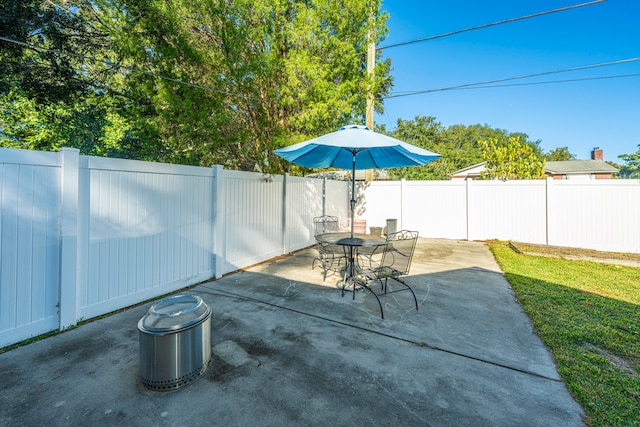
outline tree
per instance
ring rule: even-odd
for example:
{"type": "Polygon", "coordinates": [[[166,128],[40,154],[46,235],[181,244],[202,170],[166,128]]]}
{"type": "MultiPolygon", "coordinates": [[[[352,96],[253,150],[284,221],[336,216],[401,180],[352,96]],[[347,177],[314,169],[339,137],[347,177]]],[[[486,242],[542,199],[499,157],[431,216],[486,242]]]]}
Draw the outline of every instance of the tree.
{"type": "Polygon", "coordinates": [[[554,149],[549,152],[544,154],[545,161],[562,161],[575,160],[576,158],[575,154],[570,153],[568,147],[559,147],[554,149]]]}
{"type": "Polygon", "coordinates": [[[61,5],[37,0],[19,0],[0,3],[0,35],[9,40],[0,40],[0,93],[5,95],[12,91],[18,90],[27,97],[37,100],[39,104],[59,101],[73,103],[74,97],[86,95],[87,91],[98,86],[105,67],[98,64],[89,65],[83,62],[82,57],[88,55],[96,55],[108,46],[108,40],[103,27],[94,14],[94,10],[90,2],[65,2],[61,5]]]}
{"type": "MultiPolygon", "coordinates": [[[[431,151],[441,153],[435,149],[442,135],[444,129],[441,123],[437,121],[435,117],[429,116],[416,116],[413,120],[407,121],[398,118],[396,129],[388,134],[393,137],[431,151]]],[[[450,159],[442,158],[423,166],[407,168],[391,169],[391,176],[395,179],[424,180],[435,180],[442,179],[450,165],[450,159]]],[[[384,127],[378,130],[385,132],[384,127]]]]}
{"type": "Polygon", "coordinates": [[[0,33],[6,40],[0,40],[0,145],[35,150],[56,150],[63,146],[79,148],[83,154],[104,155],[115,153],[138,159],[140,152],[123,150],[122,143],[132,147],[132,139],[127,137],[128,124],[118,112],[120,101],[117,70],[106,62],[111,43],[99,11],[92,3],[68,1],[61,3],[26,0],[0,3],[0,33]]]}
{"type": "Polygon", "coordinates": [[[468,126],[459,124],[446,128],[434,117],[417,116],[412,120],[398,120],[396,129],[389,133],[381,126],[377,130],[425,149],[441,154],[441,158],[424,166],[398,169],[392,169],[391,174],[394,179],[425,180],[449,180],[452,172],[457,170],[483,161],[482,149],[479,141],[490,139],[497,141],[497,145],[504,146],[508,145],[511,137],[517,137],[531,147],[532,151],[537,154],[541,152],[539,141],[531,142],[525,133],[511,133],[505,130],[477,124],[468,126]]]}
{"type": "Polygon", "coordinates": [[[636,152],[637,153],[629,154],[625,154],[617,156],[626,163],[620,169],[618,175],[619,178],[634,179],[640,179],[640,143],[636,152]]]}
{"type": "Polygon", "coordinates": [[[18,43],[0,41],[0,105],[10,116],[3,117],[4,129],[0,128],[0,139],[4,145],[51,149],[64,145],[81,145],[83,154],[101,153],[167,162],[207,165],[217,163],[229,168],[273,172],[285,170],[281,158],[272,155],[272,149],[332,130],[348,122],[360,122],[364,116],[367,87],[373,87],[377,98],[387,93],[391,84],[389,60],[376,60],[376,80],[370,83],[366,70],[366,48],[371,27],[377,43],[385,36],[387,15],[381,11],[381,0],[364,2],[357,0],[174,0],[109,0],[50,2],[27,0],[6,2],[0,5],[1,35],[18,43]],[[33,122],[24,128],[16,125],[28,117],[33,122]]]}
{"type": "MultiPolygon", "coordinates": [[[[109,21],[120,23],[111,31],[124,63],[147,70],[154,70],[154,74],[128,73],[126,77],[127,92],[131,101],[125,114],[135,125],[135,135],[144,140],[157,141],[157,160],[207,165],[217,163],[233,168],[273,172],[285,170],[282,160],[270,153],[276,148],[298,140],[335,130],[339,126],[364,117],[367,81],[365,52],[372,8],[375,16],[375,40],[384,38],[386,14],[380,11],[381,1],[333,0],[188,0],[165,1],[97,0],[101,7],[113,15],[109,21]],[[160,75],[191,83],[186,85],[158,77],[160,75]]],[[[377,61],[376,68],[375,95],[382,96],[390,89],[389,61],[377,61]]]]}
{"type": "Polygon", "coordinates": [[[491,139],[479,142],[482,148],[483,156],[486,161],[485,169],[481,174],[481,179],[499,179],[504,181],[518,179],[541,179],[544,175],[544,168],[545,160],[535,152],[531,145],[521,141],[519,137],[510,136],[508,145],[500,145],[497,140],[491,139]]]}

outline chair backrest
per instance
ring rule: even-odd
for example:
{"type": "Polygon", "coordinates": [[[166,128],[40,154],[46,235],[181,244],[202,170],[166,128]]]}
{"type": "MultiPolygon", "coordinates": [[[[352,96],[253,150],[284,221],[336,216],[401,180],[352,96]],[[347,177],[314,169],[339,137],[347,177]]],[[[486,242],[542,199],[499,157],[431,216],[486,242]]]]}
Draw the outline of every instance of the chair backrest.
{"type": "Polygon", "coordinates": [[[402,230],[397,232],[389,234],[387,237],[381,262],[381,267],[393,269],[397,275],[408,275],[415,248],[419,232],[415,231],[402,230]]]}
{"type": "Polygon", "coordinates": [[[313,218],[315,236],[326,233],[339,232],[339,225],[338,216],[333,216],[326,215],[313,218]]]}

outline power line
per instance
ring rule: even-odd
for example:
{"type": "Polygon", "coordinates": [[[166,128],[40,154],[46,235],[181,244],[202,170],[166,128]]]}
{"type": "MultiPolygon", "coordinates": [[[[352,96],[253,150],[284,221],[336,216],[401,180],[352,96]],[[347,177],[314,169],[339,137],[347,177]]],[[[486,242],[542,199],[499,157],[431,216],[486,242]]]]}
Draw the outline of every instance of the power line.
{"type": "Polygon", "coordinates": [[[62,55],[74,57],[84,61],[88,60],[100,63],[112,67],[121,69],[126,71],[138,73],[158,78],[180,84],[200,89],[225,95],[263,102],[258,98],[252,97],[221,90],[210,87],[197,84],[158,74],[152,72],[118,64],[105,60],[97,59],[97,58],[65,51],[35,46],[27,43],[0,36],[0,40],[19,45],[38,51],[50,52],[58,55],[62,55]]]}
{"type": "Polygon", "coordinates": [[[600,80],[620,78],[635,77],[639,77],[640,73],[633,74],[616,75],[608,76],[604,76],[584,78],[569,79],[559,80],[554,80],[537,82],[517,83],[508,84],[490,85],[482,86],[466,87],[451,89],[444,88],[431,90],[430,92],[442,91],[447,90],[460,90],[483,89],[487,89],[504,87],[508,87],[527,86],[560,83],[578,82],[583,81],[600,80]]]}
{"type": "Polygon", "coordinates": [[[636,58],[632,58],[595,64],[574,67],[525,75],[512,77],[497,79],[474,83],[465,84],[447,87],[443,88],[414,91],[378,98],[381,99],[387,99],[433,92],[451,90],[471,88],[478,86],[489,87],[499,87],[498,85],[488,86],[495,83],[541,76],[566,72],[575,71],[606,66],[634,62],[640,60],[637,56],[636,58]]]}
{"type": "Polygon", "coordinates": [[[546,11],[524,16],[491,23],[454,31],[437,35],[398,43],[377,48],[376,50],[379,51],[395,47],[407,45],[415,43],[427,41],[450,36],[459,34],[475,30],[482,29],[507,23],[509,23],[527,19],[565,11],[605,2],[607,0],[595,0],[589,2],[571,6],[546,11]]]}

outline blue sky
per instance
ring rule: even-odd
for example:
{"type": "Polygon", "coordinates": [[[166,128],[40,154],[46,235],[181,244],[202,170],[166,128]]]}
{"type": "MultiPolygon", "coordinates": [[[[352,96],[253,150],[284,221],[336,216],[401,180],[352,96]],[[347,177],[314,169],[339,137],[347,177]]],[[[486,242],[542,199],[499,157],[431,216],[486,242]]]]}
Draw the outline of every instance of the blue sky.
{"type": "MultiPolygon", "coordinates": [[[[608,0],[594,5],[428,41],[381,50],[383,56],[392,59],[394,83],[393,93],[435,89],[640,57],[640,0],[608,0]]],[[[481,124],[514,132],[524,132],[533,140],[539,140],[545,152],[564,145],[579,159],[588,159],[594,146],[603,149],[605,160],[622,163],[617,155],[637,152],[640,141],[640,76],[484,89],[451,90],[385,99],[385,114],[376,114],[375,123],[394,129],[398,118],[410,120],[419,115],[436,117],[444,126],[481,124]]],[[[589,0],[527,1],[464,1],[460,0],[432,1],[383,0],[383,7],[390,15],[388,22],[389,34],[379,47],[584,3],[589,0]]],[[[640,74],[640,60],[628,63],[503,82],[509,84],[640,74]]]]}

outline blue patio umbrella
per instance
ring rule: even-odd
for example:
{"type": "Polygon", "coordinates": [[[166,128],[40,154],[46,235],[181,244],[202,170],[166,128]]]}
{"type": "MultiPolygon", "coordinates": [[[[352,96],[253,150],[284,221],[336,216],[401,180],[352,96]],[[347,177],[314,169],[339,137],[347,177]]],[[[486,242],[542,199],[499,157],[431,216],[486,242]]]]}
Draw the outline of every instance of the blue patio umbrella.
{"type": "Polygon", "coordinates": [[[441,157],[441,155],[434,153],[385,135],[374,132],[365,126],[355,125],[342,126],[338,131],[306,141],[276,150],[273,152],[290,162],[309,168],[329,168],[352,169],[351,210],[351,236],[353,237],[353,229],[355,202],[355,171],[364,169],[393,168],[424,165],[441,157]]]}

